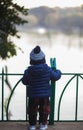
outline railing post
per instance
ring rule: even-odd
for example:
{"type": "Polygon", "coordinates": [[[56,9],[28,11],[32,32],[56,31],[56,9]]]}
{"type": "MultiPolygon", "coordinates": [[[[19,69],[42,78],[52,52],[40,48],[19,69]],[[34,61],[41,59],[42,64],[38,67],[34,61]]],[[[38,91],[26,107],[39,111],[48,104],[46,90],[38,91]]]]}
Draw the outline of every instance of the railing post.
{"type": "Polygon", "coordinates": [[[28,110],[27,112],[28,107],[28,103],[27,99],[28,101],[27,94],[27,90],[28,84],[26,87],[26,122],[27,120],[27,116],[28,110]]]}
{"type": "Polygon", "coordinates": [[[4,119],[4,68],[2,68],[2,122],[4,119]]]}
{"type": "MultiPolygon", "coordinates": [[[[51,81],[51,83],[52,95],[50,99],[50,112],[49,123],[50,125],[54,124],[54,116],[55,102],[55,81],[51,81]]],[[[50,62],[51,66],[53,70],[56,69],[56,59],[54,58],[52,59],[51,57],[50,62]]]]}
{"type": "Polygon", "coordinates": [[[78,86],[79,82],[78,84],[79,80],[78,76],[77,74],[76,85],[76,105],[75,109],[76,107],[75,114],[75,121],[77,121],[77,117],[78,109],[78,86]]]}

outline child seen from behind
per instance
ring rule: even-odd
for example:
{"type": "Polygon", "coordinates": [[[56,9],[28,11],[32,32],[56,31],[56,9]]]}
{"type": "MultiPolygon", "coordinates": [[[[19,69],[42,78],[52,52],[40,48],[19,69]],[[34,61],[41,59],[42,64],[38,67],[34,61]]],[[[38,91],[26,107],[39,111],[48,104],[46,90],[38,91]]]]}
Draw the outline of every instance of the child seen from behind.
{"type": "Polygon", "coordinates": [[[25,71],[22,79],[22,83],[25,85],[28,85],[27,94],[27,95],[29,98],[28,108],[29,120],[29,130],[36,130],[37,114],[38,111],[39,113],[39,130],[46,130],[48,127],[47,122],[48,116],[50,112],[50,103],[49,98],[51,95],[51,91],[50,80],[56,81],[60,79],[61,77],[61,71],[57,69],[56,70],[52,70],[52,68],[47,65],[46,62],[45,55],[43,51],[41,50],[40,46],[35,46],[37,47],[33,48],[30,54],[30,65],[25,71]]]}

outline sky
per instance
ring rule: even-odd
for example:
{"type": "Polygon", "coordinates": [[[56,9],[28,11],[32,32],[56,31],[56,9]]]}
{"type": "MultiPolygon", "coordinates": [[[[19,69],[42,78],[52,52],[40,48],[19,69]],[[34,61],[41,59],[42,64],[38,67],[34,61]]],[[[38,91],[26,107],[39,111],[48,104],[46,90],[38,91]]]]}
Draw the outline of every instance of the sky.
{"type": "Polygon", "coordinates": [[[41,6],[55,7],[57,6],[62,8],[66,7],[70,7],[81,6],[83,4],[83,0],[12,0],[19,4],[28,8],[40,7],[41,6]]]}

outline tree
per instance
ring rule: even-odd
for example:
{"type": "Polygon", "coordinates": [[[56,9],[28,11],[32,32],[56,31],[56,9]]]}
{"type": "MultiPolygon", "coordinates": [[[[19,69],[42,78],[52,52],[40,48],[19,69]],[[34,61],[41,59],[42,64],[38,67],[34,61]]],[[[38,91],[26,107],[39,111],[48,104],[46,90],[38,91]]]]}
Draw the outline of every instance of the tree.
{"type": "Polygon", "coordinates": [[[23,19],[22,16],[23,14],[24,16],[28,15],[28,9],[24,8],[24,6],[21,7],[21,6],[16,3],[13,2],[13,0],[0,0],[0,56],[2,59],[6,59],[11,57],[12,56],[16,55],[16,47],[14,43],[13,42],[12,40],[11,42],[10,36],[17,36],[15,37],[20,38],[17,33],[18,33],[18,31],[16,27],[18,25],[23,25],[23,24],[28,22],[28,21],[23,19]]]}

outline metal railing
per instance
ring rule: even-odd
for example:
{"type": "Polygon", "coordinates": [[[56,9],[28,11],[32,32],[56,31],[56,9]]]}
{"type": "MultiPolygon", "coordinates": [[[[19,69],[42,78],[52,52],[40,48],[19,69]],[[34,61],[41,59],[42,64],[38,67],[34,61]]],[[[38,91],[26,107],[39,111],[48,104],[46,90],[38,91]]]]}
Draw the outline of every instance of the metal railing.
{"type": "MultiPolygon", "coordinates": [[[[8,121],[9,119],[8,118],[9,105],[10,105],[10,102],[13,95],[13,94],[17,86],[18,86],[19,83],[21,82],[21,78],[18,80],[18,82],[16,82],[16,84],[14,86],[9,96],[8,101],[7,101],[7,105],[6,105],[6,120],[4,120],[4,113],[5,113],[5,110],[4,110],[4,90],[5,90],[5,87],[4,87],[5,85],[4,85],[4,82],[5,82],[5,76],[23,76],[23,74],[18,74],[18,73],[15,74],[15,73],[4,73],[4,68],[2,68],[2,73],[0,73],[1,76],[1,83],[3,84],[1,86],[2,86],[2,89],[1,89],[2,91],[1,91],[1,95],[2,95],[2,101],[1,101],[1,105],[0,106],[1,106],[1,121],[8,121]]],[[[26,102],[27,102],[27,95],[26,95],[26,102]]],[[[26,108],[27,108],[27,103],[26,103],[26,108]]],[[[27,89],[27,86],[26,89],[27,89]]],[[[26,119],[27,120],[27,118],[26,119]]],[[[27,114],[26,114],[27,115],[27,114]]],[[[26,116],[27,117],[27,116],[26,116]]]]}
{"type": "MultiPolygon", "coordinates": [[[[76,89],[75,96],[75,110],[74,119],[68,120],[63,120],[66,121],[75,121],[75,122],[79,121],[83,121],[83,115],[82,115],[82,119],[80,119],[82,120],[78,119],[78,106],[79,102],[78,98],[79,92],[80,82],[79,81],[83,80],[83,73],[63,73],[63,76],[69,76],[67,75],[71,76],[68,80],[63,88],[63,89],[61,93],[58,104],[57,118],[57,121],[61,121],[60,118],[61,104],[62,100],[67,88],[68,88],[70,83],[74,80],[75,80],[75,86],[74,85],[71,87],[75,87],[75,91],[76,89]]],[[[83,81],[81,84],[81,88],[83,83],[83,81]]],[[[81,113],[82,114],[82,110],[81,113]]],[[[82,92],[82,89],[81,90],[82,92]]],[[[82,104],[81,105],[82,107],[82,104]]]]}
{"type": "MultiPolygon", "coordinates": [[[[55,104],[56,100],[55,101],[56,97],[56,90],[57,84],[56,86],[55,82],[52,81],[51,83],[52,91],[52,95],[50,99],[50,104],[51,110],[49,118],[49,124],[53,124],[55,120],[56,121],[63,121],[65,121],[60,119],[61,105],[64,93],[66,92],[66,90],[71,82],[74,80],[76,80],[76,85],[75,83],[76,88],[75,101],[75,115],[74,113],[75,117],[74,120],[70,119],[72,120],[64,120],[66,121],[79,121],[78,118],[78,105],[79,99],[78,101],[78,96],[79,90],[78,92],[79,86],[79,82],[80,80],[78,79],[83,79],[83,74],[81,73],[63,73],[62,76],[70,76],[70,77],[64,86],[62,90],[59,98],[58,105],[57,116],[56,114],[57,118],[56,120],[54,118],[56,106],[55,104]]],[[[9,120],[8,115],[9,107],[12,97],[13,94],[15,90],[18,86],[18,85],[21,81],[21,79],[20,77],[18,81],[19,82],[16,82],[11,92],[7,102],[6,113],[6,119],[4,120],[4,88],[5,90],[4,85],[4,81],[5,81],[4,77],[7,76],[20,76],[22,77],[23,74],[4,73],[4,69],[2,69],[2,73],[0,73],[1,79],[2,86],[1,84],[2,89],[0,90],[2,90],[1,95],[2,96],[1,105],[0,104],[1,108],[0,107],[1,111],[1,119],[0,121],[12,121],[13,120],[9,120]]],[[[56,67],[56,62],[55,58],[53,59],[51,59],[51,65],[52,69],[55,69],[56,67]]],[[[20,120],[22,121],[27,121],[27,92],[26,95],[26,119],[24,120],[20,120]]],[[[27,91],[27,86],[26,88],[26,93],[27,91]]],[[[79,120],[82,121],[83,121],[83,119],[79,120]]],[[[19,121],[19,120],[15,120],[18,121],[19,121]]],[[[13,121],[15,121],[14,119],[13,121]]]]}

